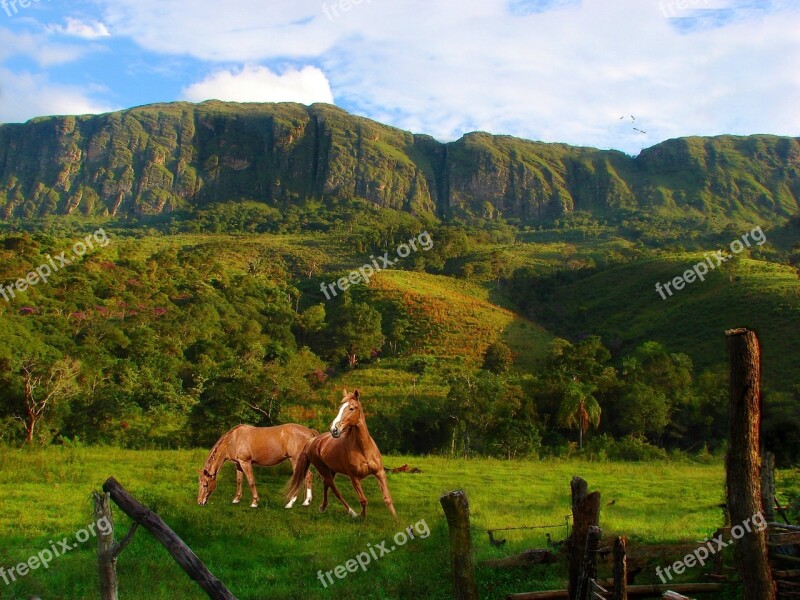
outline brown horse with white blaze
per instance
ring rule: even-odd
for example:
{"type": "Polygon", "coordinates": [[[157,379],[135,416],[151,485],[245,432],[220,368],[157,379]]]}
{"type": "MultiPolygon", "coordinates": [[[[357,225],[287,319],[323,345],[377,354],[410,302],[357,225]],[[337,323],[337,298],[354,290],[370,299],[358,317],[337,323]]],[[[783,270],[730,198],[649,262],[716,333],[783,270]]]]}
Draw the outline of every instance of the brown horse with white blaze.
{"type": "Polygon", "coordinates": [[[330,489],[352,517],[359,516],[347,503],[333,481],[338,473],[348,476],[359,498],[362,509],[360,516],[365,517],[368,503],[360,482],[370,475],[374,475],[378,481],[384,501],[392,515],[397,518],[396,512],[388,488],[387,479],[378,447],[370,436],[357,389],[350,395],[345,388],[340,409],[330,428],[330,432],[309,440],[298,459],[295,471],[287,489],[287,499],[296,496],[302,486],[312,464],[322,476],[324,484],[323,501],[319,509],[321,513],[326,510],[328,502],[328,490],[330,489]]]}
{"type": "MultiPolygon", "coordinates": [[[[224,434],[215,444],[208,456],[203,469],[199,471],[198,505],[204,506],[217,486],[217,474],[225,462],[230,461],[235,464],[237,473],[237,491],[232,504],[239,504],[242,494],[242,478],[246,475],[253,497],[251,507],[256,509],[259,501],[252,466],[275,466],[287,460],[291,462],[294,472],[297,473],[297,461],[306,443],[319,434],[315,431],[297,424],[286,424],[273,427],[255,427],[248,425],[239,425],[224,434]]],[[[308,506],[312,498],[311,474],[305,477],[306,496],[303,506],[308,506]]],[[[297,495],[289,499],[286,508],[293,508],[297,495]]]]}

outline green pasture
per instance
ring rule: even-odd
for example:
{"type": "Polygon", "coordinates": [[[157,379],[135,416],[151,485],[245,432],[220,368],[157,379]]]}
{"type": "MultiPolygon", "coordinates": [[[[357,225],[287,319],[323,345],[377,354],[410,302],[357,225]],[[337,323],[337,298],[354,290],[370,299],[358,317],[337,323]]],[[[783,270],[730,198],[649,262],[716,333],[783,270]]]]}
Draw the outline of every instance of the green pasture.
{"type": "MultiPolygon", "coordinates": [[[[381,499],[373,477],[363,485],[370,501],[366,522],[350,519],[333,498],[327,514],[318,513],[320,485],[316,480],[313,507],[284,510],[281,492],[290,472],[287,466],[256,472],[262,507],[250,510],[248,489],[240,506],[230,505],[236,480],[231,464],[223,469],[219,488],[205,508],[196,505],[196,470],[202,465],[206,451],[131,451],[108,448],[51,448],[27,450],[0,448],[0,565],[7,569],[66,536],[71,539],[92,521],[90,493],[112,475],[144,504],[157,511],[239,599],[300,598],[450,598],[447,528],[438,499],[444,491],[465,488],[471,504],[474,549],[477,561],[511,555],[532,547],[546,547],[545,532],[558,541],[565,536],[564,518],[569,512],[569,480],[578,474],[603,495],[601,521],[604,535],[625,534],[636,544],[692,543],[707,537],[722,523],[718,504],[724,499],[724,475],[722,465],[681,462],[647,463],[469,460],[428,457],[386,456],[388,466],[408,465],[422,469],[420,474],[391,474],[389,482],[400,520],[393,522],[381,499]],[[317,571],[329,571],[386,540],[414,525],[431,535],[414,539],[366,567],[324,588],[317,571]],[[489,545],[485,529],[555,524],[560,527],[499,532],[508,542],[500,549],[489,545]]],[[[198,599],[206,597],[147,532],[141,529],[119,560],[120,597],[124,599],[198,599]]],[[[94,538],[54,560],[47,570],[37,569],[11,585],[0,584],[0,598],[82,599],[98,597],[94,538]]],[[[481,598],[501,598],[507,593],[561,587],[565,576],[562,565],[501,571],[477,568],[481,598]]],[[[115,507],[117,538],[123,535],[130,521],[115,507]]],[[[348,501],[357,504],[349,482],[342,480],[340,486],[348,501]]],[[[654,566],[641,574],[638,582],[654,582],[654,566]]],[[[689,573],[690,580],[703,580],[699,572],[689,573]]]]}

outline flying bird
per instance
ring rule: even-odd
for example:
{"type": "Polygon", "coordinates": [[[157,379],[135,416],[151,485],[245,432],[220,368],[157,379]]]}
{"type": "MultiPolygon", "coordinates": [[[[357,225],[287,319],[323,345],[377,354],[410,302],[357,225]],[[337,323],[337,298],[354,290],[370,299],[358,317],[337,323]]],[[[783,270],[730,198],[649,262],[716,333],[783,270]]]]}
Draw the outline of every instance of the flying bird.
{"type": "Polygon", "coordinates": [[[639,132],[643,134],[647,134],[647,132],[642,130],[635,127],[633,127],[634,130],[639,132]]]}

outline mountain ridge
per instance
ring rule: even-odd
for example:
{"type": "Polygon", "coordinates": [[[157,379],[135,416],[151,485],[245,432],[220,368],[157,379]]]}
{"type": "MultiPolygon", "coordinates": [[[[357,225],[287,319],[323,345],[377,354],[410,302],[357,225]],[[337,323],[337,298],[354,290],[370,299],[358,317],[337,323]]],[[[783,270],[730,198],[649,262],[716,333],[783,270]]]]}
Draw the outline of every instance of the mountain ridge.
{"type": "Polygon", "coordinates": [[[779,222],[800,211],[800,138],[765,135],[674,138],[645,149],[635,158],[618,151],[536,141],[475,131],[447,144],[425,134],[415,134],[350,114],[334,105],[235,103],[208,101],[198,104],[183,102],[148,105],[100,115],[39,117],[23,124],[0,124],[0,217],[7,219],[76,214],[121,217],[162,214],[226,201],[255,200],[279,207],[312,200],[331,202],[360,198],[383,207],[439,217],[505,218],[536,225],[581,210],[601,219],[618,219],[635,212],[674,217],[697,216],[752,222],[779,222]]]}

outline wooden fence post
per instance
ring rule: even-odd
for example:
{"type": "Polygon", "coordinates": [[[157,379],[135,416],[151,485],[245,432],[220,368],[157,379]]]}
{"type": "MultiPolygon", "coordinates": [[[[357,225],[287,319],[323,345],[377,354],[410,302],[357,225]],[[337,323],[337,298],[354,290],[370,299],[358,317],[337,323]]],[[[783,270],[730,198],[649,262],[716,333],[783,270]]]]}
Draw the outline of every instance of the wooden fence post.
{"type": "Polygon", "coordinates": [[[586,542],[590,527],[599,527],[600,495],[599,491],[588,494],[588,483],[580,477],[573,477],[571,484],[572,497],[573,529],[569,542],[569,573],[568,594],[571,599],[575,599],[586,548],[586,542]]]}
{"type": "Polygon", "coordinates": [[[97,533],[98,545],[98,564],[100,583],[100,594],[101,600],[118,600],[118,590],[116,570],[116,558],[114,554],[114,540],[113,521],[108,494],[104,493],[93,492],[95,524],[104,519],[111,526],[102,530],[98,527],[97,533]]]}
{"type": "Polygon", "coordinates": [[[134,522],[131,526],[122,542],[118,543],[114,542],[114,525],[113,516],[110,505],[110,494],[93,492],[95,525],[97,526],[98,550],[98,566],[100,581],[101,600],[118,600],[118,583],[116,571],[116,563],[118,557],[131,541],[138,527],[138,523],[134,522]],[[105,523],[104,528],[99,525],[105,523]]]}
{"type": "Polygon", "coordinates": [[[627,537],[617,537],[614,544],[613,554],[614,558],[614,585],[613,600],[627,600],[627,559],[626,555],[627,549],[627,537]]]}
{"type": "Polygon", "coordinates": [[[597,575],[596,563],[599,544],[601,537],[601,531],[599,527],[591,526],[588,530],[585,544],[585,548],[581,570],[574,600],[590,600],[592,593],[592,588],[591,581],[596,579],[597,575]]]}
{"type": "Polygon", "coordinates": [[[448,523],[450,538],[450,552],[454,586],[454,599],[459,600],[479,600],[474,575],[473,555],[469,513],[469,505],[467,497],[463,490],[449,492],[440,497],[440,502],[443,508],[448,523]]]}
{"type": "Polygon", "coordinates": [[[212,600],[236,600],[235,596],[214,576],[193,552],[172,529],[168,527],[161,517],[138,502],[112,477],[103,484],[103,490],[108,493],[117,506],[137,523],[147,529],[166,549],[178,564],[206,593],[212,600]]]}
{"type": "MultiPolygon", "coordinates": [[[[726,467],[728,506],[733,530],[737,528],[744,530],[744,523],[762,510],[761,485],[759,466],[760,434],[760,349],[756,333],[747,329],[726,330],[726,336],[730,375],[729,392],[729,436],[726,467]]],[[[776,592],[767,556],[766,532],[753,529],[744,533],[740,540],[734,542],[734,556],[737,568],[742,580],[745,600],[774,600],[776,592]]]]}

